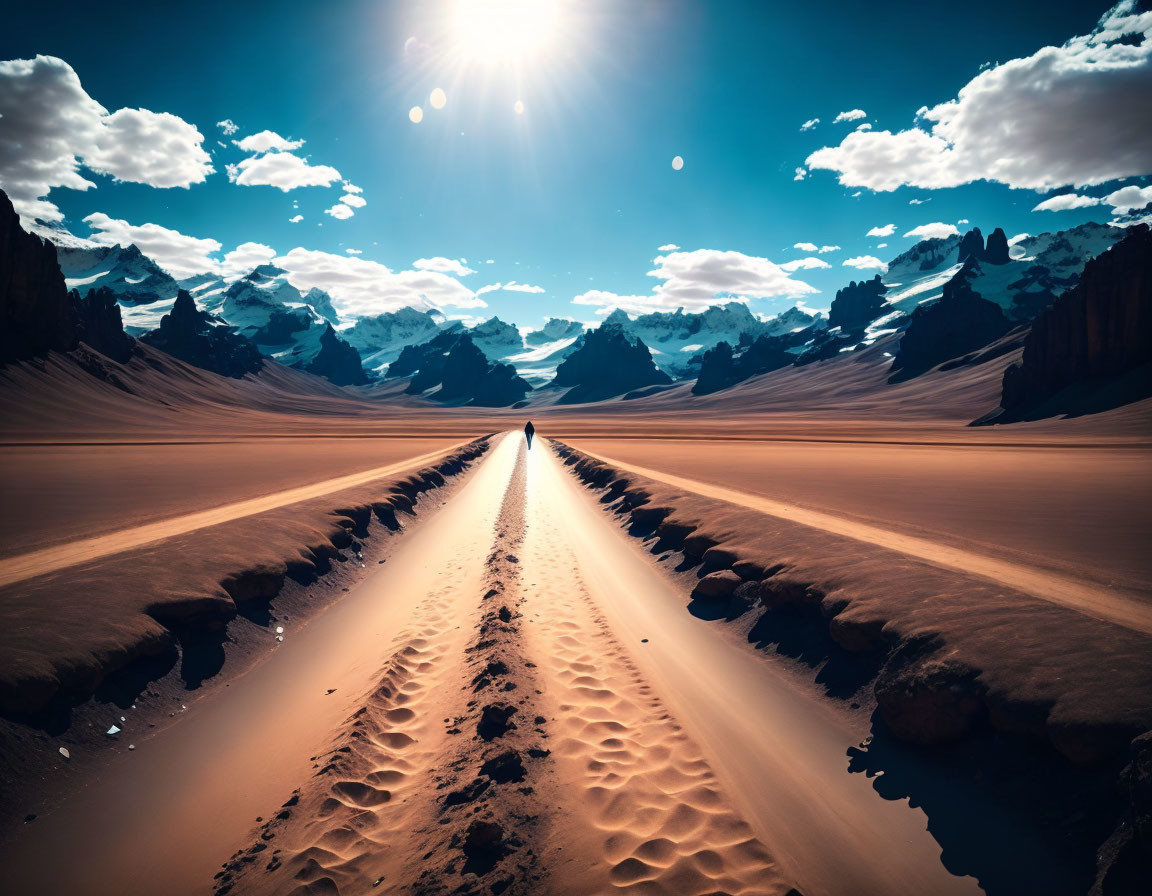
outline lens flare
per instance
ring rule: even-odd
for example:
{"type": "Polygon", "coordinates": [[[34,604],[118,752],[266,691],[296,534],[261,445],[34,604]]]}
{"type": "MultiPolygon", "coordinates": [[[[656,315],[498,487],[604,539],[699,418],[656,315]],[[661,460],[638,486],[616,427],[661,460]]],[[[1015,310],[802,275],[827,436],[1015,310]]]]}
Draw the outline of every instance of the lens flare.
{"type": "Polygon", "coordinates": [[[447,97],[445,91],[438,87],[431,91],[429,102],[432,107],[437,110],[445,108],[447,97]]]}
{"type": "Polygon", "coordinates": [[[419,106],[414,106],[410,109],[408,117],[412,123],[420,123],[423,118],[423,109],[419,106]]]}

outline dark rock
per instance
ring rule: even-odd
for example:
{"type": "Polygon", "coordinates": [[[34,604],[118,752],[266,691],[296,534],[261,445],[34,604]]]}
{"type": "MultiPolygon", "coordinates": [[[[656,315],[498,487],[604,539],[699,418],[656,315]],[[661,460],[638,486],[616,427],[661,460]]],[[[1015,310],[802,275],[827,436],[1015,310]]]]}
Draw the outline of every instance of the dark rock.
{"type": "Polygon", "coordinates": [[[892,366],[893,373],[890,383],[920,375],[939,364],[980,348],[1007,333],[1012,325],[998,305],[983,298],[972,290],[971,281],[979,269],[977,262],[970,260],[943,288],[943,295],[937,302],[919,306],[912,314],[907,328],[901,339],[892,366]]]}
{"type": "Polygon", "coordinates": [[[984,253],[984,239],[980,229],[976,227],[966,232],[959,243],[958,262],[963,263],[969,259],[978,261],[983,259],[984,253]]]}
{"type": "Polygon", "coordinates": [[[120,307],[113,292],[105,287],[97,290],[90,290],[83,299],[73,291],[72,298],[79,321],[79,334],[82,341],[108,358],[123,363],[129,360],[134,350],[134,340],[124,332],[120,307]]]}
{"type": "Polygon", "coordinates": [[[873,279],[858,282],[851,281],[848,286],[838,290],[829,310],[829,328],[839,327],[844,334],[859,334],[873,321],[885,313],[886,305],[884,298],[887,289],[878,273],[873,279]]]}
{"type": "Polygon", "coordinates": [[[906,742],[925,745],[950,742],[960,739],[971,731],[984,714],[983,688],[977,680],[977,671],[954,660],[915,659],[904,664],[895,656],[880,674],[875,686],[877,705],[882,719],[895,736],[906,742]]]}
{"type": "Polygon", "coordinates": [[[350,345],[339,337],[329,322],[320,338],[320,350],[305,368],[309,372],[326,378],[336,385],[361,385],[368,382],[368,378],[362,367],[359,353],[350,345]]]}
{"type": "Polygon", "coordinates": [[[983,260],[990,264],[1001,265],[1008,263],[1010,259],[1008,240],[1003,228],[997,227],[988,237],[987,244],[983,254],[983,260]]]}
{"type": "Polygon", "coordinates": [[[516,726],[511,722],[511,718],[517,711],[517,707],[507,704],[491,704],[483,707],[477,727],[477,733],[484,741],[490,741],[503,735],[516,726]]]}
{"type": "Polygon", "coordinates": [[[430,398],[447,403],[491,407],[508,406],[522,400],[533,387],[519,376],[510,364],[492,363],[468,333],[454,330],[444,332],[422,344],[405,347],[396,361],[389,366],[386,377],[412,376],[406,393],[419,394],[440,386],[430,398]]]}
{"type": "Polygon", "coordinates": [[[449,807],[473,802],[485,793],[491,785],[491,782],[481,778],[477,778],[460,789],[449,792],[444,798],[444,806],[449,807]]]}
{"type": "MultiPolygon", "coordinates": [[[[1087,263],[1077,285],[1065,293],[1036,318],[1025,340],[1021,362],[1005,370],[1002,393],[1003,420],[1018,419],[1033,407],[1052,400],[1052,413],[1074,408],[1075,396],[1058,394],[1077,387],[1101,386],[1152,364],[1152,232],[1146,224],[1131,227],[1125,239],[1087,263]]],[[[1147,396],[1151,377],[1144,377],[1129,399],[1147,396]]]]}
{"type": "Polygon", "coordinates": [[[53,244],[25,231],[6,193],[0,190],[0,364],[41,356],[52,350],[69,351],[77,346],[79,339],[79,321],[57,261],[57,251],[53,244]]]}
{"type": "Polygon", "coordinates": [[[480,769],[480,774],[484,775],[497,783],[502,783],[518,782],[524,780],[526,771],[519,753],[515,750],[506,750],[490,758],[483,763],[480,769]]]}
{"type": "Polygon", "coordinates": [[[742,582],[741,578],[735,573],[730,570],[721,570],[707,575],[698,581],[690,596],[694,600],[724,600],[730,597],[742,582]]]}
{"type": "Polygon", "coordinates": [[[701,356],[699,377],[692,389],[693,394],[710,394],[755,376],[786,367],[793,363],[796,356],[787,349],[794,345],[801,344],[813,335],[809,327],[797,334],[778,336],[761,335],[742,343],[738,354],[725,342],[719,343],[701,356]]]}
{"type": "Polygon", "coordinates": [[[479,820],[475,820],[469,825],[462,848],[466,859],[463,872],[482,876],[490,872],[506,853],[506,847],[503,828],[497,823],[479,820]]]}
{"type": "Polygon", "coordinates": [[[259,371],[264,363],[261,354],[253,343],[222,325],[216,324],[211,315],[198,309],[188,291],[179,290],[172,311],[161,319],[159,328],[141,337],[142,341],[194,366],[233,378],[238,378],[259,371]]]}
{"type": "Polygon", "coordinates": [[[603,400],[648,385],[671,383],[671,378],[655,366],[647,346],[638,338],[632,341],[621,328],[606,323],[582,336],[580,347],[559,365],[552,385],[570,387],[558,403],[571,404],[603,400]]]}

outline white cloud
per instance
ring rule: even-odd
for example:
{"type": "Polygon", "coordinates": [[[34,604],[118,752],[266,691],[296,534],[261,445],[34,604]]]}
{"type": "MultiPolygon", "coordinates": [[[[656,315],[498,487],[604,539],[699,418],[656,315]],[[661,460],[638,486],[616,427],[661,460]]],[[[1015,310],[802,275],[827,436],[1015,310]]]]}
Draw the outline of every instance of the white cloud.
{"type": "Polygon", "coordinates": [[[292,140],[285,138],[270,130],[265,130],[232,142],[243,151],[257,154],[267,152],[271,150],[280,151],[291,151],[299,148],[304,145],[304,140],[292,140]]]}
{"type": "Polygon", "coordinates": [[[954,235],[958,235],[959,231],[954,225],[941,222],[934,222],[921,225],[905,233],[904,237],[908,238],[927,239],[942,239],[954,235]]]}
{"type": "Polygon", "coordinates": [[[202,239],[185,235],[177,231],[154,224],[133,225],[123,219],[114,219],[103,213],[96,212],[82,219],[92,228],[91,240],[102,245],[117,245],[126,246],[134,244],[143,252],[174,277],[181,278],[194,274],[216,269],[218,263],[211,256],[221,249],[221,244],[213,239],[202,239]]]}
{"type": "Polygon", "coordinates": [[[222,275],[225,279],[232,280],[245,276],[258,266],[270,263],[274,260],[276,253],[272,247],[254,242],[247,242],[241,244],[223,256],[223,262],[216,266],[216,271],[222,275]]]}
{"type": "Polygon", "coordinates": [[[823,245],[817,250],[819,254],[825,254],[831,252],[838,251],[842,248],[837,245],[823,245]]]}
{"type": "Polygon", "coordinates": [[[1060,47],[1046,47],[1025,58],[1015,59],[982,71],[960,90],[956,99],[920,111],[924,123],[902,131],[852,132],[835,147],[824,147],[806,158],[808,168],[836,171],[841,184],[888,192],[904,185],[938,189],[985,179],[1015,187],[1045,191],[1061,187],[1094,185],[1129,176],[1152,173],[1152,21],[1152,12],[1135,14],[1133,0],[1124,0],[1107,13],[1089,35],[1073,37],[1060,47]],[[1139,43],[1130,36],[1144,35],[1139,43]]]}
{"type": "Polygon", "coordinates": [[[238,184],[247,186],[266,185],[275,187],[285,192],[305,186],[328,186],[342,177],[334,167],[323,165],[312,166],[304,159],[290,152],[272,151],[249,157],[237,164],[226,166],[229,179],[238,184]]]}
{"type": "Polygon", "coordinates": [[[832,266],[825,261],[816,257],[810,256],[796,259],[780,264],[781,269],[788,272],[792,272],[802,269],[827,269],[832,266]]]}
{"type": "Polygon", "coordinates": [[[343,185],[343,189],[345,192],[358,194],[363,193],[363,189],[356,185],[348,181],[344,181],[343,185]]]}
{"type": "Polygon", "coordinates": [[[1100,205],[1102,200],[1098,198],[1074,193],[1065,193],[1050,198],[1041,202],[1034,207],[1032,211],[1061,211],[1100,205]]]}
{"type": "Polygon", "coordinates": [[[59,58],[41,55],[34,59],[0,61],[0,183],[27,224],[37,217],[49,222],[62,221],[62,213],[47,197],[55,186],[85,191],[97,185],[81,173],[81,166],[119,180],[162,188],[185,187],[201,182],[214,170],[209,156],[202,146],[204,137],[196,128],[176,116],[142,109],[120,109],[111,113],[87,94],[72,66],[59,58]]]}
{"type": "Polygon", "coordinates": [[[805,179],[807,172],[805,168],[796,166],[793,179],[795,181],[801,181],[805,179]]]}
{"type": "Polygon", "coordinates": [[[337,201],[335,205],[325,210],[325,214],[327,214],[338,220],[345,220],[354,216],[354,210],[347,205],[337,201]]]}
{"type": "Polygon", "coordinates": [[[818,247],[814,243],[806,242],[796,242],[792,248],[807,252],[814,252],[818,251],[818,247]]]}
{"type": "Polygon", "coordinates": [[[866,236],[873,237],[882,237],[880,238],[891,236],[895,231],[896,227],[895,223],[882,226],[877,226],[872,228],[867,232],[866,236]]]}
{"type": "Polygon", "coordinates": [[[1015,235],[1008,240],[1008,245],[1013,246],[1027,238],[1031,235],[1027,233],[1021,233],[1015,235]]]}
{"type": "Polygon", "coordinates": [[[360,208],[365,206],[367,202],[361,195],[350,193],[345,193],[340,197],[339,201],[353,208],[360,208]]]}
{"type": "Polygon", "coordinates": [[[377,262],[360,258],[297,247],[274,259],[275,263],[286,270],[293,285],[303,291],[317,286],[330,294],[342,315],[353,317],[375,314],[407,306],[477,308],[487,305],[474,292],[452,277],[438,272],[415,270],[396,272],[377,262]]]}
{"type": "Polygon", "coordinates": [[[970,223],[968,218],[962,218],[957,220],[957,225],[961,225],[970,223]]]}
{"type": "Polygon", "coordinates": [[[875,247],[879,249],[886,248],[888,244],[884,242],[876,244],[878,245],[875,247]]]}
{"type": "Polygon", "coordinates": [[[460,276],[465,276],[475,273],[473,269],[466,267],[460,260],[436,256],[438,257],[416,259],[412,265],[415,269],[433,271],[460,276]]]}
{"type": "Polygon", "coordinates": [[[539,294],[546,292],[544,288],[537,285],[518,283],[514,280],[503,284],[502,290],[507,291],[526,293],[539,294]]]}
{"type": "Polygon", "coordinates": [[[931,201],[930,198],[916,198],[909,200],[909,205],[921,205],[931,201]]]}
{"type": "Polygon", "coordinates": [[[841,112],[834,118],[834,123],[849,122],[866,118],[867,114],[862,109],[854,109],[841,112]]]}
{"type": "Polygon", "coordinates": [[[875,269],[883,272],[887,270],[887,264],[874,256],[870,255],[865,255],[847,259],[843,261],[842,265],[862,270],[870,270],[875,269]]]}
{"type": "Polygon", "coordinates": [[[298,223],[302,221],[304,217],[300,214],[298,214],[289,219],[290,223],[298,223]]]}
{"type": "Polygon", "coordinates": [[[217,122],[217,126],[226,136],[230,136],[236,133],[240,128],[230,119],[226,119],[221,121],[217,122]]]}
{"type": "Polygon", "coordinates": [[[363,254],[361,250],[350,248],[345,249],[345,253],[349,255],[359,256],[363,254]]]}
{"type": "Polygon", "coordinates": [[[802,132],[814,129],[820,122],[820,118],[814,118],[804,122],[799,130],[802,132]]]}
{"type": "Polygon", "coordinates": [[[677,245],[672,243],[668,243],[658,247],[658,251],[663,252],[677,251],[680,247],[677,245]]]}
{"type": "Polygon", "coordinates": [[[856,131],[867,131],[872,130],[873,127],[871,123],[865,122],[855,128],[856,131]]]}
{"type": "Polygon", "coordinates": [[[1122,188],[1106,196],[1103,201],[1112,206],[1114,214],[1121,214],[1136,209],[1141,209],[1152,202],[1152,185],[1140,188],[1133,185],[1122,188]]]}
{"type": "Polygon", "coordinates": [[[818,292],[812,285],[791,278],[788,271],[767,259],[732,251],[701,249],[688,252],[676,252],[655,258],[656,268],[647,274],[661,281],[648,295],[623,295],[601,290],[590,290],[573,298],[575,304],[601,306],[600,314],[617,307],[632,313],[680,308],[700,310],[718,302],[783,296],[795,298],[818,292]]]}

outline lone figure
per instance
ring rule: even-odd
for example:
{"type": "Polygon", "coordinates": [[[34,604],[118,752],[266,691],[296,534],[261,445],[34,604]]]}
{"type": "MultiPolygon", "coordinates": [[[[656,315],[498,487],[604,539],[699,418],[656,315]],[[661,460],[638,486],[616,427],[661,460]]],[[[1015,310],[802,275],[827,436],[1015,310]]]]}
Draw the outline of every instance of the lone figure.
{"type": "Polygon", "coordinates": [[[528,421],[524,427],[524,431],[527,442],[528,449],[530,450],[535,430],[531,421],[528,421]]]}

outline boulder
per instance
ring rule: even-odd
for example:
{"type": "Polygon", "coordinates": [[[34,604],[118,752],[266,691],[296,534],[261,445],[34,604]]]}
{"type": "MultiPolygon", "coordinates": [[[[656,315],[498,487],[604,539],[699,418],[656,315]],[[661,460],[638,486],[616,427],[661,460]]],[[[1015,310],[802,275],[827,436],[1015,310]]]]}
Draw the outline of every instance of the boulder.
{"type": "Polygon", "coordinates": [[[700,579],[693,590],[691,596],[693,600],[715,601],[729,599],[743,580],[734,572],[730,570],[721,570],[707,575],[700,579]]]}

